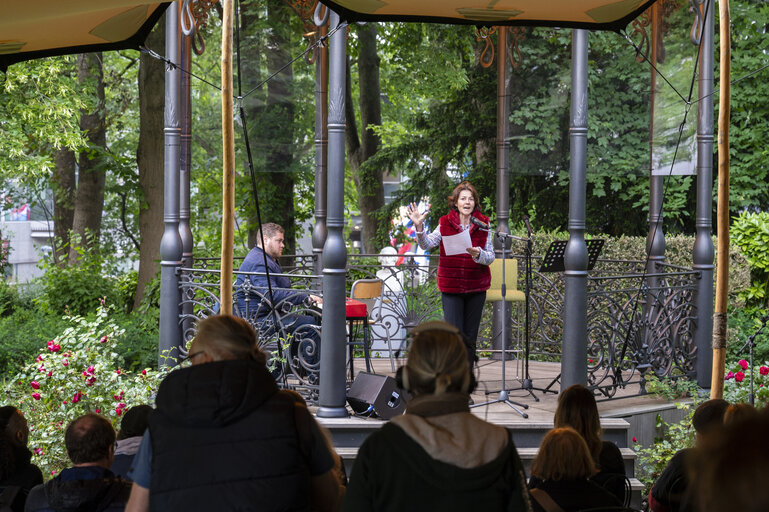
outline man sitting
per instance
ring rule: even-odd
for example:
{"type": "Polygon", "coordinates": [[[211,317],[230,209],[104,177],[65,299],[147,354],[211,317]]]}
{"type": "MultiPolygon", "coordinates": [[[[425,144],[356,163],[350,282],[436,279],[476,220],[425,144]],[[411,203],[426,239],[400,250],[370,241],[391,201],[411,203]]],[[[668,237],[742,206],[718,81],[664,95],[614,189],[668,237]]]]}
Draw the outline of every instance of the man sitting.
{"type": "MultiPolygon", "coordinates": [[[[280,323],[287,334],[293,334],[295,338],[291,352],[292,356],[298,356],[305,366],[314,369],[319,359],[319,346],[320,338],[318,330],[319,319],[315,316],[286,312],[294,305],[322,302],[319,296],[291,289],[291,280],[283,274],[283,270],[277,260],[281,257],[284,246],[284,230],[280,225],[273,223],[264,223],[257,235],[257,245],[248,253],[238,272],[266,274],[269,269],[269,288],[267,275],[247,275],[239,273],[235,282],[237,305],[240,316],[259,326],[266,322],[270,326],[276,321],[280,323]],[[272,317],[273,307],[278,319],[272,317]]],[[[275,333],[275,327],[261,327],[261,333],[267,337],[275,333]]]]}
{"type": "MultiPolygon", "coordinates": [[[[690,484],[687,474],[687,465],[692,456],[694,448],[685,448],[675,454],[651,489],[649,495],[649,508],[654,512],[675,512],[692,510],[688,492],[690,484]]],[[[699,405],[692,416],[692,424],[696,432],[696,445],[700,446],[703,442],[720,433],[723,427],[723,416],[729,405],[724,399],[711,399],[699,405]]]]}
{"type": "Polygon", "coordinates": [[[87,414],[76,419],[68,425],[65,434],[65,444],[68,456],[73,463],[73,467],[65,469],[57,476],[46,483],[38,485],[30,491],[25,508],[26,512],[38,512],[58,510],[82,510],[123,511],[131,490],[130,484],[121,478],[116,476],[108,469],[113,461],[116,436],[112,424],[104,417],[94,414],[87,414]]]}

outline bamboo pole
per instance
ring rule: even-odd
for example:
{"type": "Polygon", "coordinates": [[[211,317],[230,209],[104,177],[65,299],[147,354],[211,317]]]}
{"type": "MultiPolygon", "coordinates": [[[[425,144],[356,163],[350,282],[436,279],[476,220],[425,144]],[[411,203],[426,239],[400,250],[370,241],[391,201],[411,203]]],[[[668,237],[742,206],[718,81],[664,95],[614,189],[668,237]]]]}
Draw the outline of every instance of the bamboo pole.
{"type": "Polygon", "coordinates": [[[234,162],[235,158],[234,143],[233,96],[232,51],[233,41],[234,0],[222,0],[223,10],[221,61],[222,133],[223,148],[222,201],[222,232],[221,255],[220,301],[222,314],[232,314],[232,286],[233,264],[234,224],[234,162]]]}
{"type": "Polygon", "coordinates": [[[719,0],[720,49],[720,79],[718,137],[718,187],[717,210],[717,274],[714,316],[713,347],[713,361],[710,398],[722,398],[723,394],[726,349],[729,258],[729,181],[730,162],[729,155],[730,82],[730,13],[728,0],[719,0]]]}

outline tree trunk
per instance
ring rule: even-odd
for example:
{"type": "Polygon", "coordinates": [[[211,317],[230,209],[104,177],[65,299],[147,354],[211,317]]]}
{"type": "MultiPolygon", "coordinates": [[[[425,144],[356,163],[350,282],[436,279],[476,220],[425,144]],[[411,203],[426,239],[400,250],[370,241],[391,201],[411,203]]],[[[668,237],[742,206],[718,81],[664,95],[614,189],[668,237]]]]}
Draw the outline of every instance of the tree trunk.
{"type": "MultiPolygon", "coordinates": [[[[164,209],[164,86],[165,68],[163,62],[142,52],[140,59],[138,82],[138,89],[140,116],[139,139],[137,150],[137,163],[139,175],[139,183],[144,199],[140,204],[139,221],[140,237],[139,266],[136,290],[133,307],[136,308],[142,301],[146,284],[157,275],[159,267],[159,249],[164,227],[163,217],[164,209]]],[[[147,47],[152,48],[165,48],[165,23],[158,23],[147,39],[147,47]]]]}
{"type": "Polygon", "coordinates": [[[357,27],[359,42],[358,69],[359,81],[359,103],[361,123],[361,132],[359,136],[352,99],[350,70],[348,66],[346,93],[346,140],[348,152],[348,160],[358,192],[360,210],[362,221],[362,240],[365,253],[377,253],[379,249],[375,244],[377,230],[380,224],[375,214],[384,204],[383,169],[378,166],[364,165],[367,160],[377,153],[380,143],[379,136],[373,131],[372,127],[381,125],[381,107],[379,73],[380,60],[378,56],[376,43],[377,31],[376,23],[357,27]]]}
{"type": "Polygon", "coordinates": [[[106,153],[105,104],[102,53],[78,54],[78,82],[86,87],[93,87],[98,102],[92,112],[85,112],[81,114],[80,127],[86,134],[89,148],[79,154],[79,172],[73,218],[73,238],[69,254],[70,263],[77,263],[78,255],[75,244],[88,247],[98,242],[104,205],[104,196],[106,169],[105,161],[106,153]]]}
{"type": "Polygon", "coordinates": [[[76,183],[75,170],[76,164],[74,151],[63,147],[55,152],[55,165],[51,181],[53,197],[54,243],[53,259],[56,265],[61,266],[66,265],[69,250],[70,234],[73,224],[75,192],[76,183]]]}

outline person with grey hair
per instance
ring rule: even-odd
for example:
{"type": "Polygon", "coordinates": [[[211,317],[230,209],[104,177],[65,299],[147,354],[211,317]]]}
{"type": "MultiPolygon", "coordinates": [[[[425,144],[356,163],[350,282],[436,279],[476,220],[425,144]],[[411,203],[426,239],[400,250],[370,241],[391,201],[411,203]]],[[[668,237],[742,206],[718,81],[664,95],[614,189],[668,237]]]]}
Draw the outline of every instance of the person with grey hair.
{"type": "Polygon", "coordinates": [[[258,347],[255,331],[246,320],[228,315],[217,315],[200,321],[188,357],[193,365],[170,373],[160,385],[156,400],[157,408],[149,417],[149,428],[135,457],[129,476],[134,482],[127,511],[178,510],[331,511],[336,503],[340,490],[335,468],[338,462],[318,425],[310,414],[303,399],[294,392],[280,389],[265,366],[266,356],[258,347]]]}

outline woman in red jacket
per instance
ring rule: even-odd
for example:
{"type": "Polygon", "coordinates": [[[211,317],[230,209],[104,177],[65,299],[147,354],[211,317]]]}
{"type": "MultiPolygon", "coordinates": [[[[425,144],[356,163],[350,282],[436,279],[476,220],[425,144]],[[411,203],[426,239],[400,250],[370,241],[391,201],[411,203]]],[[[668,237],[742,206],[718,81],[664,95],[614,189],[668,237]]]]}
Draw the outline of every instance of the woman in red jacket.
{"type": "Polygon", "coordinates": [[[457,186],[448,198],[450,212],[439,219],[438,227],[431,233],[424,233],[424,221],[430,210],[420,214],[415,203],[409,204],[408,215],[414,224],[419,246],[426,251],[440,245],[440,253],[437,276],[437,285],[442,294],[442,301],[445,320],[459,329],[462,334],[471,368],[476,359],[476,342],[486,294],[490,284],[490,272],[488,267],[495,258],[492,233],[489,229],[484,229],[480,225],[488,226],[489,218],[480,213],[478,193],[471,183],[464,181],[457,186]],[[445,237],[459,234],[468,230],[471,243],[464,254],[448,255],[441,241],[445,237]]]}

